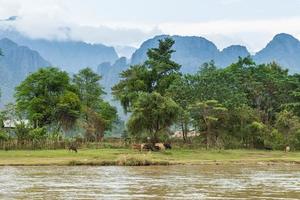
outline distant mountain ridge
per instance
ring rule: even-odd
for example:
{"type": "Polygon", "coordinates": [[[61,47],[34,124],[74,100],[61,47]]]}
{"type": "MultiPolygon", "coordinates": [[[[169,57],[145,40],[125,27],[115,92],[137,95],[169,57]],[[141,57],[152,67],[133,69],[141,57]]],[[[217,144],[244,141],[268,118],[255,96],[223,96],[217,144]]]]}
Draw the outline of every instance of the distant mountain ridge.
{"type": "Polygon", "coordinates": [[[157,36],[144,42],[138,50],[136,50],[131,59],[131,64],[139,64],[143,62],[147,59],[147,52],[149,48],[153,48],[158,46],[158,41],[163,39],[167,37],[172,37],[175,42],[173,49],[177,51],[174,53],[172,58],[177,62],[182,65],[182,71],[191,73],[195,72],[197,67],[202,63],[207,62],[217,57],[219,52],[216,46],[211,42],[202,37],[198,37],[192,36],[194,37],[182,36],[176,36],[160,35],[162,36],[157,36]],[[198,63],[196,67],[195,63],[198,63]]]}
{"type": "Polygon", "coordinates": [[[149,48],[157,47],[158,41],[167,37],[171,37],[175,42],[173,49],[176,50],[172,58],[177,62],[182,65],[181,70],[184,73],[195,73],[203,63],[213,60],[218,67],[225,67],[237,61],[239,57],[244,57],[251,56],[257,64],[263,63],[267,63],[275,61],[284,67],[289,69],[291,73],[300,72],[300,41],[288,34],[282,33],[275,36],[268,44],[265,48],[253,55],[251,55],[245,46],[237,45],[232,45],[222,50],[219,50],[214,43],[202,37],[190,36],[176,36],[163,35],[157,36],[142,43],[142,44],[133,54],[131,58],[125,66],[115,69],[114,65],[104,66],[101,67],[101,71],[97,70],[105,79],[104,83],[106,87],[111,86],[120,80],[116,78],[121,71],[118,71],[119,68],[123,70],[127,68],[131,65],[140,64],[144,62],[147,58],[147,52],[149,48]]]}
{"type": "Polygon", "coordinates": [[[103,62],[113,62],[118,59],[118,55],[113,47],[109,47],[102,44],[90,44],[85,42],[77,41],[64,41],[40,39],[32,39],[14,30],[7,29],[5,30],[0,30],[0,38],[8,38],[12,40],[20,45],[23,45],[28,47],[39,52],[41,56],[48,60],[53,65],[69,72],[76,72],[85,67],[90,67],[95,70],[98,65],[103,62]]]}
{"type": "Polygon", "coordinates": [[[280,33],[282,34],[277,34],[267,45],[267,46],[260,51],[255,54],[254,59],[257,63],[268,63],[274,61],[285,67],[289,69],[291,73],[299,73],[300,71],[300,41],[291,35],[284,33],[280,33]]]}
{"type": "Polygon", "coordinates": [[[24,80],[27,75],[37,70],[42,67],[46,67],[52,65],[40,55],[37,51],[32,50],[25,46],[21,46],[10,40],[6,38],[0,40],[0,48],[2,52],[3,56],[0,56],[0,77],[1,99],[0,103],[7,103],[13,100],[14,88],[23,80],[24,80]]]}
{"type": "MultiPolygon", "coordinates": [[[[238,60],[239,57],[251,56],[258,63],[265,63],[274,61],[289,69],[291,73],[300,72],[300,41],[291,35],[283,33],[277,35],[260,51],[253,55],[251,55],[245,46],[237,45],[232,45],[221,50],[212,42],[203,37],[189,36],[178,36],[160,35],[145,41],[132,55],[128,60],[124,57],[119,58],[114,48],[99,44],[89,44],[84,42],[72,41],[54,41],[38,39],[32,39],[21,34],[13,30],[0,30],[1,48],[5,51],[11,53],[6,53],[6,57],[0,58],[1,83],[5,84],[12,83],[10,89],[22,80],[27,74],[36,70],[40,67],[43,67],[51,64],[69,72],[73,73],[87,66],[91,67],[103,76],[102,83],[108,93],[110,93],[110,88],[119,81],[119,73],[127,68],[131,65],[142,63],[147,59],[147,50],[157,46],[159,40],[168,37],[172,37],[175,41],[174,48],[175,52],[172,58],[177,62],[182,65],[181,71],[184,73],[195,73],[203,63],[213,60],[220,67],[225,67],[238,60]],[[6,36],[11,39],[1,39],[6,36]]],[[[126,53],[131,54],[134,49],[130,47],[126,53]]],[[[2,94],[7,92],[2,89],[2,94]]]]}

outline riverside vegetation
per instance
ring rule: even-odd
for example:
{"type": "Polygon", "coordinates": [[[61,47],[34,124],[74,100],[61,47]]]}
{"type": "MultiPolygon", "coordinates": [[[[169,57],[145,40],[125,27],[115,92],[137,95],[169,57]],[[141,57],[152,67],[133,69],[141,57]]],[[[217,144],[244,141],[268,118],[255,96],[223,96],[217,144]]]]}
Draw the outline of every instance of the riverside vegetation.
{"type": "MultiPolygon", "coordinates": [[[[285,154],[277,151],[266,153],[252,149],[262,149],[282,150],[288,145],[293,151],[300,150],[300,74],[289,74],[287,70],[275,63],[256,65],[250,57],[242,58],[225,68],[218,68],[212,61],[201,66],[196,74],[183,74],[179,71],[181,66],[171,59],[173,51],[174,40],[167,38],[159,41],[159,46],[148,50],[148,58],[144,63],[132,66],[120,74],[121,81],[112,88],[112,94],[121,104],[125,112],[129,114],[129,118],[126,124],[126,128],[122,133],[122,138],[118,140],[123,146],[112,150],[105,148],[104,134],[114,127],[122,125],[115,108],[103,98],[104,92],[99,82],[102,78],[89,68],[83,69],[71,77],[68,73],[53,67],[42,68],[28,76],[15,90],[15,104],[8,104],[1,113],[1,122],[14,122],[15,127],[7,128],[2,124],[0,132],[0,147],[7,151],[0,152],[1,160],[9,160],[10,155],[14,161],[6,162],[10,164],[19,163],[18,158],[28,159],[27,155],[37,158],[44,164],[42,158],[55,157],[59,160],[56,164],[73,162],[72,157],[79,158],[79,164],[85,156],[91,165],[93,160],[102,157],[89,147],[100,147],[104,156],[111,156],[111,159],[98,159],[104,161],[110,160],[126,165],[124,159],[133,162],[133,157],[139,158],[140,153],[128,149],[130,143],[151,142],[149,143],[166,142],[175,144],[175,150],[146,155],[162,164],[171,159],[171,163],[189,162],[183,158],[189,157],[197,163],[204,159],[201,155],[213,156],[209,160],[218,160],[218,156],[222,157],[223,153],[229,155],[225,160],[240,159],[239,155],[257,154],[258,160],[291,160],[298,161],[298,153],[285,154]],[[65,149],[71,144],[75,144],[82,148],[86,147],[91,150],[84,150],[77,154],[59,150],[53,151],[45,150],[22,154],[14,149],[65,149]],[[170,139],[170,134],[177,130],[182,132],[182,139],[170,139]],[[201,134],[192,138],[188,137],[189,131],[195,131],[201,134]],[[253,150],[225,150],[221,149],[251,149],[253,150]],[[198,150],[204,148],[208,151],[198,150]],[[269,155],[268,159],[263,155],[269,155]]],[[[149,160],[142,158],[140,164],[153,164],[149,160]]]]}

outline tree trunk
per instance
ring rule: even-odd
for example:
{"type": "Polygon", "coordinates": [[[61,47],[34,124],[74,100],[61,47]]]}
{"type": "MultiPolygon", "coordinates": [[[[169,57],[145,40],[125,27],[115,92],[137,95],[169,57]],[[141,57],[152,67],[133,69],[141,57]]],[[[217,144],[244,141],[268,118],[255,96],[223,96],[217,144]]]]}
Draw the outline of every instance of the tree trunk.
{"type": "Polygon", "coordinates": [[[186,144],[187,140],[187,129],[185,124],[183,122],[181,125],[182,131],[183,140],[186,144]]]}
{"type": "Polygon", "coordinates": [[[210,124],[208,121],[207,125],[206,140],[206,149],[209,149],[210,145],[210,130],[211,132],[210,128],[211,130],[210,124]]]}

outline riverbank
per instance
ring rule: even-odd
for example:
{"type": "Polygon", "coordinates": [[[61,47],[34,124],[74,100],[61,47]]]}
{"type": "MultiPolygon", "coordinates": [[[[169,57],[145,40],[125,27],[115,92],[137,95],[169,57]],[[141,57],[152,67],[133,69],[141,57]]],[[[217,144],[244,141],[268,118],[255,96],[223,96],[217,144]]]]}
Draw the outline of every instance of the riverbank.
{"type": "Polygon", "coordinates": [[[100,165],[119,165],[123,166],[148,165],[169,165],[180,164],[184,165],[213,164],[225,164],[232,163],[236,164],[277,163],[289,163],[300,164],[300,152],[292,152],[286,153],[282,151],[241,150],[204,150],[178,149],[162,152],[140,152],[129,149],[80,149],[78,153],[71,152],[67,150],[41,150],[29,151],[25,150],[7,151],[0,151],[0,166],[31,166],[54,165],[100,165]]]}

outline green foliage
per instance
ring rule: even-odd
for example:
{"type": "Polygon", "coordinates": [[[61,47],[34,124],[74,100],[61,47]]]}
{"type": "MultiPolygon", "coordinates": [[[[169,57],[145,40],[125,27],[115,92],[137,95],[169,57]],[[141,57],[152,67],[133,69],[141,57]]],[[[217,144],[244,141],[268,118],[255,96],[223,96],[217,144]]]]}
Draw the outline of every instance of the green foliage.
{"type": "Polygon", "coordinates": [[[198,73],[190,77],[191,81],[191,86],[193,89],[194,99],[201,101],[205,101],[213,99],[221,103],[228,108],[239,106],[245,104],[247,101],[246,97],[246,93],[242,90],[241,85],[236,76],[236,72],[232,71],[237,69],[236,68],[230,67],[226,69],[219,69],[215,66],[213,62],[209,62],[211,63],[204,64],[200,69],[198,73]]]}
{"type": "Polygon", "coordinates": [[[101,101],[101,97],[104,93],[103,88],[100,86],[99,81],[101,80],[101,76],[100,76],[92,71],[92,69],[88,68],[86,68],[81,70],[80,69],[79,73],[74,75],[73,80],[74,85],[75,84],[76,88],[79,92],[79,96],[83,106],[88,107],[93,109],[98,106],[99,101],[101,101]]]}
{"type": "Polygon", "coordinates": [[[184,141],[188,141],[187,135],[189,131],[190,119],[190,114],[188,109],[195,99],[195,97],[193,89],[191,86],[191,76],[189,75],[185,75],[173,81],[173,82],[170,86],[167,91],[167,96],[171,97],[180,107],[178,121],[177,123],[180,127],[182,132],[184,141]]]}
{"type": "MultiPolygon", "coordinates": [[[[168,38],[159,41],[159,46],[148,50],[148,58],[144,63],[132,66],[120,74],[121,81],[112,88],[112,92],[116,100],[119,100],[126,113],[130,111],[130,117],[124,137],[132,136],[142,140],[149,137],[154,142],[167,140],[170,127],[177,131],[180,127],[185,142],[191,142],[188,137],[189,130],[195,130],[201,135],[194,140],[198,142],[200,146],[206,143],[206,147],[229,148],[264,148],[283,149],[287,144],[294,149],[300,149],[300,74],[291,75],[277,63],[257,64],[249,57],[241,58],[236,62],[225,68],[218,68],[212,61],[203,65],[196,74],[180,74],[180,65],[171,59],[173,51],[174,40],[168,38]]],[[[67,73],[53,67],[41,69],[29,75],[16,89],[16,105],[10,104],[1,113],[0,120],[12,120],[29,119],[31,123],[27,126],[23,123],[17,125],[15,131],[17,139],[21,141],[29,140],[40,141],[47,137],[57,141],[61,139],[64,131],[72,131],[75,127],[85,131],[85,136],[88,141],[101,141],[107,131],[113,130],[114,126],[123,127],[117,116],[117,110],[102,98],[104,92],[99,82],[102,78],[89,68],[83,69],[71,79],[67,73]]],[[[8,136],[2,131],[0,135],[0,140],[5,140],[8,136]]]]}
{"type": "Polygon", "coordinates": [[[116,109],[107,102],[103,100],[102,96],[104,93],[103,89],[99,83],[102,77],[95,73],[89,68],[85,68],[73,77],[73,82],[76,88],[79,93],[79,96],[82,108],[82,114],[81,119],[83,122],[86,133],[85,133],[88,140],[93,141],[99,141],[103,138],[105,130],[111,130],[113,122],[117,119],[117,113],[116,109]]]}
{"type": "Polygon", "coordinates": [[[300,119],[299,117],[294,115],[293,112],[285,110],[284,110],[279,113],[278,113],[276,117],[276,121],[275,125],[278,130],[283,136],[285,145],[290,145],[292,144],[294,139],[295,139],[295,135],[298,135],[298,132],[300,128],[300,119]]]}
{"type": "Polygon", "coordinates": [[[264,139],[264,145],[268,147],[270,147],[275,150],[283,150],[285,146],[285,140],[283,134],[282,134],[276,129],[274,129],[265,134],[264,139]]]}
{"type": "Polygon", "coordinates": [[[105,130],[111,130],[113,124],[117,119],[117,111],[115,107],[111,106],[108,102],[102,101],[99,104],[98,109],[97,109],[99,113],[104,120],[105,122],[105,130]]]}
{"type": "Polygon", "coordinates": [[[34,125],[34,127],[42,127],[46,125],[63,123],[65,119],[62,115],[62,111],[66,111],[67,114],[71,114],[74,118],[74,112],[79,112],[79,105],[73,106],[74,102],[77,102],[75,93],[71,94],[74,90],[74,89],[70,83],[70,80],[68,74],[56,68],[49,67],[40,69],[36,72],[29,75],[16,89],[16,95],[17,108],[26,115],[29,119],[34,125]],[[64,110],[69,108],[72,110],[64,110]],[[66,102],[68,100],[73,102],[66,102]]]}
{"type": "Polygon", "coordinates": [[[173,83],[181,78],[180,65],[170,59],[174,50],[171,49],[175,42],[170,37],[163,40],[160,40],[158,48],[149,49],[147,53],[148,59],[143,64],[139,65],[131,66],[128,70],[124,71],[120,74],[122,79],[119,83],[112,88],[113,94],[117,100],[119,100],[125,111],[126,112],[132,112],[127,125],[130,133],[136,137],[140,138],[144,136],[150,136],[152,142],[156,142],[165,134],[167,129],[177,120],[180,107],[166,94],[172,92],[168,90],[173,83]]]}
{"type": "Polygon", "coordinates": [[[192,119],[194,120],[194,124],[198,127],[202,127],[203,125],[205,126],[206,138],[206,145],[208,149],[213,143],[217,143],[218,141],[218,134],[215,130],[214,132],[213,129],[216,129],[225,118],[228,110],[221,104],[217,102],[219,101],[213,100],[209,100],[205,101],[199,101],[192,105],[190,109],[191,111],[192,119]],[[215,140],[212,139],[215,138],[215,140]]]}
{"type": "Polygon", "coordinates": [[[171,56],[174,51],[172,48],[174,42],[171,38],[167,38],[164,40],[160,40],[158,48],[149,49],[147,54],[148,58],[143,65],[138,65],[132,66],[127,70],[122,72],[120,75],[122,79],[119,83],[112,88],[114,97],[120,101],[125,111],[131,111],[133,105],[138,98],[140,93],[143,92],[148,93],[157,92],[163,96],[172,83],[181,76],[180,71],[180,65],[171,60],[171,56]]]}
{"type": "Polygon", "coordinates": [[[128,122],[128,129],[132,135],[146,133],[150,136],[153,142],[157,142],[159,139],[159,134],[164,131],[176,121],[178,115],[179,107],[171,98],[161,96],[159,93],[154,92],[149,94],[147,93],[142,93],[139,97],[134,106],[134,109],[130,118],[128,122]]]}
{"type": "Polygon", "coordinates": [[[295,148],[293,149],[300,150],[300,132],[298,129],[294,134],[290,140],[292,148],[293,147],[295,148]]]}
{"type": "Polygon", "coordinates": [[[8,133],[2,130],[0,130],[0,141],[5,141],[9,139],[9,137],[8,133]]]}
{"type": "MultiPolygon", "coordinates": [[[[0,48],[0,59],[1,57],[2,56],[3,56],[2,50],[0,48]]],[[[1,87],[0,89],[0,99],[1,97],[1,87]]]]}
{"type": "Polygon", "coordinates": [[[30,139],[30,140],[34,141],[38,141],[45,140],[47,137],[47,133],[45,128],[43,127],[44,128],[39,128],[33,129],[28,132],[28,136],[30,139]]]}
{"type": "Polygon", "coordinates": [[[119,83],[112,88],[112,92],[116,99],[119,100],[124,109],[125,113],[126,112],[130,111],[132,106],[134,102],[138,97],[140,92],[150,92],[151,90],[151,82],[149,73],[147,69],[144,65],[134,65],[136,66],[132,66],[127,70],[122,72],[120,75],[122,79],[119,83]]]}
{"type": "Polygon", "coordinates": [[[65,130],[72,128],[76,121],[79,117],[80,116],[81,104],[79,97],[74,93],[69,91],[67,91],[61,96],[60,97],[57,106],[55,110],[55,116],[57,116],[58,120],[61,124],[65,130]]]}
{"type": "Polygon", "coordinates": [[[32,129],[24,123],[18,123],[20,124],[16,124],[15,133],[18,140],[18,141],[22,142],[26,140],[29,140],[30,139],[29,134],[29,133],[32,129]]]}

